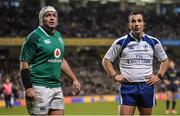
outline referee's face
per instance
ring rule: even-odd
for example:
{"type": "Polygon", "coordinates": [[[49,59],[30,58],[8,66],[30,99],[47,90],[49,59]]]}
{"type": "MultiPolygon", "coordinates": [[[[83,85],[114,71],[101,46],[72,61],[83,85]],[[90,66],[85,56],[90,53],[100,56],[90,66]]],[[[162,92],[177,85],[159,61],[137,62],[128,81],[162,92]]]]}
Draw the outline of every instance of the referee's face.
{"type": "Polygon", "coordinates": [[[137,14],[135,15],[131,15],[129,18],[129,26],[128,24],[129,28],[133,34],[139,37],[143,35],[144,27],[144,23],[143,16],[141,14],[137,14]]]}

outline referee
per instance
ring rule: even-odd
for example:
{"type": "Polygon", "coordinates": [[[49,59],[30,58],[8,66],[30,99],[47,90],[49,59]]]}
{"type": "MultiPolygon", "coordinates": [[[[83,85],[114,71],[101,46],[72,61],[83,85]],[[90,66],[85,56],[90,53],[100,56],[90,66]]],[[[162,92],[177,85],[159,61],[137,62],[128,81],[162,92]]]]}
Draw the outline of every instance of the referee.
{"type": "Polygon", "coordinates": [[[152,115],[152,108],[155,104],[154,85],[160,81],[165,73],[168,67],[168,58],[160,42],[157,38],[150,36],[144,33],[144,29],[145,23],[143,14],[137,11],[131,13],[128,18],[128,25],[130,32],[126,35],[117,39],[114,42],[103,58],[102,63],[105,70],[111,78],[112,77],[115,81],[120,81],[119,104],[119,115],[133,115],[135,111],[136,107],[138,108],[140,115],[152,115]],[[157,74],[153,74],[153,56],[155,55],[160,62],[161,62],[159,70],[157,74]],[[116,72],[114,68],[112,63],[116,57],[119,57],[119,65],[120,73],[116,72]]]}

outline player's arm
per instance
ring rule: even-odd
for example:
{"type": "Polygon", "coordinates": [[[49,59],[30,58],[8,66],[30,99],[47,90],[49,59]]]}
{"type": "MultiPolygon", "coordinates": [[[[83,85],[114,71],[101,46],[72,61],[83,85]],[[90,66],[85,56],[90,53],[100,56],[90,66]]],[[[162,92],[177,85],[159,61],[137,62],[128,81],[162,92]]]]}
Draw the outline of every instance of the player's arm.
{"type": "Polygon", "coordinates": [[[176,77],[175,83],[176,85],[180,85],[180,72],[178,70],[176,77]]]}
{"type": "Polygon", "coordinates": [[[29,65],[28,62],[20,61],[20,69],[22,81],[25,89],[32,88],[31,75],[30,77],[31,73],[30,75],[29,65]]]}
{"type": "Polygon", "coordinates": [[[169,77],[169,73],[167,73],[169,72],[165,73],[162,80],[165,85],[169,85],[170,84],[169,77]]]}
{"type": "Polygon", "coordinates": [[[109,76],[115,79],[115,80],[120,82],[124,80],[125,79],[122,74],[117,73],[114,68],[112,64],[112,62],[111,62],[107,59],[104,57],[102,61],[102,64],[105,70],[109,76]]]}
{"type": "Polygon", "coordinates": [[[31,35],[28,35],[25,40],[22,46],[20,56],[20,67],[21,77],[25,90],[26,97],[29,97],[36,98],[35,95],[34,88],[33,90],[31,76],[31,72],[29,68],[29,62],[33,61],[33,60],[36,55],[37,46],[36,43],[38,43],[34,40],[37,40],[35,36],[34,37],[32,33],[31,35]]]}
{"type": "Polygon", "coordinates": [[[22,81],[25,89],[26,94],[25,92],[26,96],[27,97],[31,97],[35,99],[35,93],[33,88],[32,87],[31,75],[30,77],[31,73],[30,75],[29,65],[28,62],[20,61],[20,69],[22,81]]]}
{"type": "Polygon", "coordinates": [[[76,76],[72,70],[70,66],[64,57],[62,61],[62,66],[61,67],[62,71],[67,77],[73,81],[73,91],[76,93],[74,94],[78,94],[80,92],[81,86],[76,76]]]}

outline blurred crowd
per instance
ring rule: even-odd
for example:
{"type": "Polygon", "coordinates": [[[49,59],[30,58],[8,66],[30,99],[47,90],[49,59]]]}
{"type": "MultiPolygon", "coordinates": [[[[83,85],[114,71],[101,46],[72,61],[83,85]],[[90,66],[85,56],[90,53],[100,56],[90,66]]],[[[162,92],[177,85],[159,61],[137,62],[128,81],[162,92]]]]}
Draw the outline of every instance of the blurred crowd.
{"type": "MultiPolygon", "coordinates": [[[[103,56],[94,49],[90,49],[86,48],[88,49],[84,49],[77,52],[68,52],[65,57],[68,59],[72,66],[74,71],[77,75],[82,85],[82,90],[80,93],[80,95],[100,95],[113,94],[117,94],[118,88],[118,84],[114,83],[114,80],[107,75],[104,70],[101,64],[102,57],[103,56]]],[[[64,94],[67,95],[72,95],[71,91],[72,87],[72,83],[73,82],[69,81],[66,77],[62,78],[62,79],[64,94]]]]}
{"type": "MultiPolygon", "coordinates": [[[[80,81],[82,85],[82,89],[80,93],[80,95],[84,96],[91,95],[108,95],[117,94],[118,92],[119,83],[116,82],[111,78],[107,75],[102,67],[101,62],[103,54],[102,52],[99,52],[95,49],[91,49],[87,48],[89,49],[78,50],[80,51],[69,50],[65,55],[66,58],[69,62],[80,81]]],[[[4,58],[6,59],[1,59],[0,66],[0,88],[2,88],[3,82],[7,79],[5,78],[10,78],[10,79],[13,84],[13,89],[14,97],[17,98],[22,98],[24,97],[23,88],[22,82],[20,76],[18,58],[4,58]]],[[[63,91],[65,96],[71,96],[72,94],[72,81],[71,81],[66,77],[62,74],[63,76],[61,80],[62,84],[63,91]]],[[[162,82],[156,86],[156,91],[159,92],[163,91],[166,89],[164,83],[162,82]]],[[[180,79],[180,72],[179,67],[180,61],[177,59],[173,59],[176,64],[177,74],[177,78],[180,79]]],[[[172,51],[167,51],[170,57],[171,58],[175,58],[170,56],[175,56],[172,51]]],[[[156,61],[154,64],[155,72],[157,72],[158,66],[156,61]]]]}
{"type": "MultiPolygon", "coordinates": [[[[106,37],[109,38],[114,38],[119,37],[127,33],[128,29],[127,25],[128,21],[127,17],[130,12],[125,10],[125,11],[120,10],[119,6],[98,5],[100,6],[73,7],[73,6],[66,7],[66,10],[63,10],[63,8],[57,8],[59,16],[59,25],[58,30],[62,32],[64,37],[72,37],[85,38],[89,37],[102,38],[106,37]]],[[[0,15],[0,37],[24,37],[34,29],[38,24],[38,13],[40,8],[35,6],[33,7],[20,8],[14,7],[5,7],[1,6],[0,9],[1,14],[0,15]]],[[[158,38],[171,39],[180,38],[180,19],[180,14],[172,14],[174,13],[156,15],[155,11],[149,11],[145,13],[145,17],[146,27],[145,32],[158,38]]]]}
{"type": "MultiPolygon", "coordinates": [[[[93,51],[83,50],[80,52],[69,51],[66,55],[67,58],[72,66],[74,71],[79,79],[83,87],[81,93],[79,94],[83,96],[86,95],[95,95],[116,94],[118,90],[118,84],[114,83],[114,81],[106,74],[101,65],[101,56],[93,51]]],[[[5,57],[7,58],[0,59],[0,87],[1,89],[4,82],[5,82],[6,78],[9,78],[13,84],[13,89],[14,97],[18,98],[22,98],[24,97],[22,80],[21,80],[19,68],[19,63],[18,58],[11,58],[5,57]]],[[[61,79],[63,91],[65,96],[71,96],[72,94],[72,81],[70,80],[62,74],[62,79],[61,79]]],[[[2,95],[2,89],[0,98],[4,97],[2,95]]]]}
{"type": "MultiPolygon", "coordinates": [[[[64,37],[68,37],[87,38],[91,37],[96,38],[116,38],[126,34],[128,31],[128,18],[129,11],[121,11],[118,6],[111,6],[102,5],[98,6],[74,7],[72,6],[66,7],[66,11],[61,8],[57,8],[59,16],[59,23],[58,30],[61,31],[64,37]]],[[[102,67],[101,62],[103,54],[96,51],[96,49],[92,50],[90,49],[86,49],[77,52],[71,51],[66,52],[67,59],[71,64],[79,79],[82,85],[82,90],[80,95],[92,95],[117,94],[119,84],[117,83],[111,78],[106,74],[102,67]]],[[[23,37],[30,33],[33,29],[37,27],[38,23],[38,13],[40,8],[35,6],[33,7],[27,7],[19,9],[18,7],[10,7],[0,6],[0,28],[0,37],[23,37]]],[[[145,12],[145,19],[146,25],[145,32],[150,35],[163,39],[176,39],[180,38],[180,19],[180,14],[162,14],[158,15],[153,11],[145,12]]],[[[11,78],[10,79],[13,84],[13,93],[16,98],[23,98],[24,96],[22,82],[20,77],[18,57],[4,57],[0,56],[0,88],[2,88],[3,83],[6,78],[11,78]]],[[[64,95],[68,96],[72,95],[72,82],[63,75],[61,80],[63,84],[62,87],[63,87],[64,95]]],[[[172,51],[167,51],[176,64],[176,67],[179,72],[179,67],[180,61],[176,55],[172,51]]],[[[164,87],[163,82],[155,89],[158,91],[163,91],[164,87]]],[[[156,65],[155,65],[155,69],[159,69],[156,65]]]]}
{"type": "Polygon", "coordinates": [[[12,83],[13,86],[12,89],[13,96],[16,98],[23,98],[24,96],[23,90],[23,86],[20,76],[20,74],[18,60],[17,58],[11,58],[1,57],[0,60],[0,98],[1,98],[5,97],[3,95],[3,84],[5,83],[6,79],[9,79],[12,83]]]}

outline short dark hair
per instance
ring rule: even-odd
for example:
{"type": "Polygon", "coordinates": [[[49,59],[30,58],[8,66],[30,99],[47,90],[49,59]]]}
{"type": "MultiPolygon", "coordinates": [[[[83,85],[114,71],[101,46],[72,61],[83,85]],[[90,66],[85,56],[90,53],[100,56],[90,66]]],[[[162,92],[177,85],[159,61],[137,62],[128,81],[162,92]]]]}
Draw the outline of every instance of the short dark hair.
{"type": "Polygon", "coordinates": [[[144,13],[141,11],[134,11],[130,13],[128,17],[128,22],[130,22],[130,17],[133,15],[140,15],[138,14],[142,15],[144,21],[144,13]]]}

